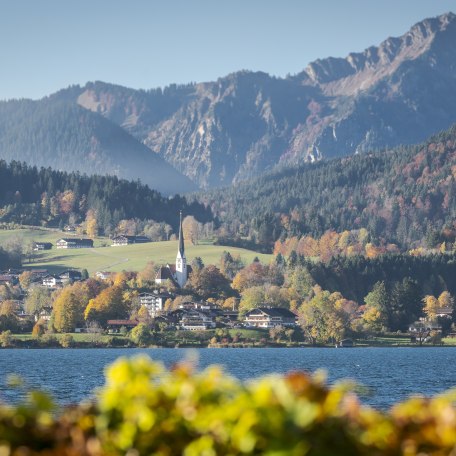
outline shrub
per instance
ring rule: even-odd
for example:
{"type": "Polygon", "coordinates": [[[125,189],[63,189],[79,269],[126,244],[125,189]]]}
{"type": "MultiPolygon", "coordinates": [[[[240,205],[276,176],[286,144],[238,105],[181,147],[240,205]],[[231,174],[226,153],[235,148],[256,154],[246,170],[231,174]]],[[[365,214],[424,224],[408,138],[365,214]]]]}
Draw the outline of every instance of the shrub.
{"type": "Polygon", "coordinates": [[[70,334],[65,334],[61,336],[59,340],[60,345],[64,348],[69,348],[73,346],[74,344],[74,339],[72,335],[70,334]]]}
{"type": "Polygon", "coordinates": [[[0,333],[0,346],[6,348],[14,346],[15,339],[14,339],[10,330],[7,330],[0,333]]]}

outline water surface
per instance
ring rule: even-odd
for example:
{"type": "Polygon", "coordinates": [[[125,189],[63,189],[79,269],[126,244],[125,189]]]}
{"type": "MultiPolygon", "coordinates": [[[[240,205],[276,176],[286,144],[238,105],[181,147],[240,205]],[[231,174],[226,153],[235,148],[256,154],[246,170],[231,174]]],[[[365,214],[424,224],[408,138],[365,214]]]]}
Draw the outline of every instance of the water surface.
{"type": "MultiPolygon", "coordinates": [[[[369,388],[371,394],[362,398],[363,402],[382,409],[413,394],[433,395],[456,386],[456,349],[447,347],[398,348],[372,348],[334,349],[315,348],[215,349],[205,349],[191,350],[199,357],[198,368],[202,369],[211,364],[221,364],[229,374],[243,380],[274,373],[284,373],[296,370],[313,372],[319,369],[327,370],[329,384],[341,379],[352,379],[369,388]]],[[[139,353],[147,353],[151,358],[162,361],[169,367],[188,356],[190,351],[183,349],[2,349],[0,353],[0,400],[12,403],[21,397],[21,391],[7,386],[5,380],[9,374],[19,374],[29,387],[43,389],[50,392],[59,404],[75,403],[89,397],[95,388],[104,384],[104,368],[121,356],[131,357],[139,353]]]]}

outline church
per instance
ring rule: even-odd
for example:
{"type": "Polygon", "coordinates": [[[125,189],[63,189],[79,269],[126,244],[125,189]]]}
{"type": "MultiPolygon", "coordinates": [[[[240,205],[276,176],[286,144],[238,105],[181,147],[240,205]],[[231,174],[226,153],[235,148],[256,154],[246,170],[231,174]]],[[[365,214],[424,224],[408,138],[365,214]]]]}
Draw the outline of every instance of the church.
{"type": "Polygon", "coordinates": [[[187,262],[185,254],[184,238],[183,234],[182,219],[182,210],[180,214],[179,239],[178,248],[175,265],[168,264],[161,266],[157,273],[155,280],[155,284],[165,284],[169,280],[182,289],[187,281],[189,273],[191,273],[191,266],[187,265],[187,262]]]}

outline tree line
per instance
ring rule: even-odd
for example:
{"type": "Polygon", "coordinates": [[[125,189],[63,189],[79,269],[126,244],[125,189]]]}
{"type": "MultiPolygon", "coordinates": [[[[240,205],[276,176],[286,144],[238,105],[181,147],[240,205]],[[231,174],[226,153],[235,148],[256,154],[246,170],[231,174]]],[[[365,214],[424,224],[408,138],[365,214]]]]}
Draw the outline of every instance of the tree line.
{"type": "Polygon", "coordinates": [[[274,241],[305,236],[320,238],[330,229],[339,233],[365,228],[368,232],[371,240],[376,245],[397,244],[402,250],[420,246],[433,247],[442,242],[454,243],[456,232],[454,223],[456,212],[456,125],[449,130],[434,136],[425,143],[417,146],[404,146],[384,151],[364,154],[292,168],[284,168],[228,188],[211,190],[195,195],[195,199],[210,206],[214,214],[220,217],[225,237],[238,238],[240,243],[249,240],[272,249],[274,241]]]}
{"type": "Polygon", "coordinates": [[[53,227],[62,227],[67,224],[76,224],[89,219],[96,218],[97,234],[104,235],[112,234],[121,220],[151,220],[168,224],[176,231],[178,226],[178,214],[180,210],[195,217],[202,223],[213,222],[212,211],[197,201],[190,202],[178,195],[168,198],[138,181],[128,181],[112,176],[90,176],[53,170],[49,168],[39,168],[15,161],[10,163],[0,160],[0,222],[53,227]]]}

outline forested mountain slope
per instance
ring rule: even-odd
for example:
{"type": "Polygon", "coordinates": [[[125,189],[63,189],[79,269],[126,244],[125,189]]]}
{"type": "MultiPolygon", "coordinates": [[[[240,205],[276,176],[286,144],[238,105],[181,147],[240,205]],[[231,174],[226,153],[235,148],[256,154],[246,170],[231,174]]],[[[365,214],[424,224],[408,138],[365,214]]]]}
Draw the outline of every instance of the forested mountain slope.
{"type": "Polygon", "coordinates": [[[109,174],[128,179],[139,179],[150,187],[169,194],[188,191],[196,188],[188,179],[176,171],[160,157],[153,153],[124,130],[96,113],[92,113],[74,104],[65,101],[46,98],[38,101],[23,100],[4,102],[0,102],[0,160],[21,160],[33,165],[49,167],[64,171],[77,171],[90,174],[109,174]]]}
{"type": "Polygon", "coordinates": [[[294,168],[287,168],[229,188],[204,192],[197,195],[197,199],[210,206],[215,214],[221,218],[229,231],[246,235],[250,232],[261,233],[260,243],[271,243],[278,238],[306,234],[318,237],[331,228],[338,231],[367,228],[373,239],[381,239],[407,247],[429,238],[431,232],[454,240],[456,213],[456,125],[450,129],[434,136],[425,143],[417,146],[400,147],[390,150],[353,156],[294,168]]]}
{"type": "Polygon", "coordinates": [[[168,198],[136,181],[121,180],[114,176],[90,176],[56,171],[49,168],[38,169],[19,162],[6,163],[0,159],[0,222],[11,222],[29,225],[39,225],[55,227],[70,223],[81,223],[90,217],[96,225],[95,233],[104,234],[112,234],[118,223],[124,219],[152,220],[169,224],[176,230],[178,226],[178,216],[180,209],[187,215],[192,215],[202,222],[212,221],[212,215],[209,209],[198,203],[188,204],[184,198],[179,196],[168,198]]]}

